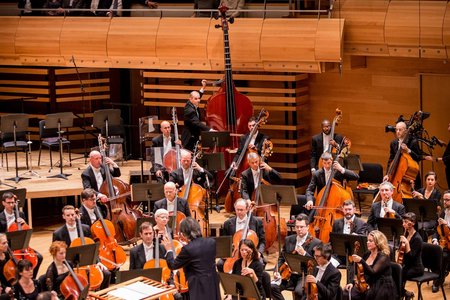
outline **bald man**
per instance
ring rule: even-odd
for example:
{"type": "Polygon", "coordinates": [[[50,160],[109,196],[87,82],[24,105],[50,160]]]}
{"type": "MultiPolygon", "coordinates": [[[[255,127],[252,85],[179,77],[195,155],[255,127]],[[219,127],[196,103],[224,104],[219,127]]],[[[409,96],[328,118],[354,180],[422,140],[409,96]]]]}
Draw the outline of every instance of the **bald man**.
{"type": "Polygon", "coordinates": [[[334,144],[334,142],[339,145],[342,141],[343,137],[335,133],[331,138],[331,128],[332,126],[329,120],[324,119],[321,124],[322,132],[312,137],[311,148],[311,153],[310,164],[311,172],[314,173],[314,171],[318,170],[318,163],[321,156],[324,152],[328,150],[330,144],[334,144]]]}
{"type": "Polygon", "coordinates": [[[192,154],[188,151],[182,148],[181,153],[181,167],[176,169],[170,173],[169,180],[174,183],[180,188],[186,183],[188,179],[189,171],[191,164],[192,164],[193,171],[192,182],[196,183],[200,185],[205,188],[207,187],[207,179],[209,180],[209,184],[212,184],[213,177],[211,173],[207,170],[203,168],[196,162],[192,163],[192,154]]]}

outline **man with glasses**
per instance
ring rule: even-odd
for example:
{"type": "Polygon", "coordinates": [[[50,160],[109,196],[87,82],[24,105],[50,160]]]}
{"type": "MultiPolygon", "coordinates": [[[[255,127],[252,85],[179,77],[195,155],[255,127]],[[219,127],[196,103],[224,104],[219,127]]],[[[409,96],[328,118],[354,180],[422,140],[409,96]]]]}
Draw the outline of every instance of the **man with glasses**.
{"type": "MultiPolygon", "coordinates": [[[[295,253],[304,256],[312,257],[314,248],[322,243],[322,241],[310,235],[308,231],[309,227],[309,220],[308,216],[304,214],[301,214],[296,217],[295,226],[296,235],[287,236],[280,257],[279,255],[278,266],[281,267],[285,262],[285,253],[295,253]]],[[[272,299],[284,299],[281,291],[290,288],[295,287],[294,294],[294,299],[301,299],[303,292],[303,287],[301,277],[302,276],[292,273],[289,280],[280,280],[280,274],[276,273],[274,275],[274,280],[271,285],[272,299]]]]}
{"type": "Polygon", "coordinates": [[[96,201],[96,193],[93,189],[90,188],[84,189],[81,194],[81,205],[79,209],[81,223],[89,226],[90,227],[93,223],[99,219],[99,217],[95,211],[96,201]]]}
{"type": "MultiPolygon", "coordinates": [[[[443,208],[440,212],[434,235],[433,236],[432,243],[439,246],[439,241],[441,238],[437,232],[437,227],[442,225],[446,227],[450,230],[450,190],[446,190],[443,195],[443,208]]],[[[441,282],[435,281],[433,283],[432,292],[435,293],[439,291],[439,287],[445,280],[449,272],[448,269],[450,265],[450,252],[447,247],[443,247],[443,264],[444,276],[442,277],[441,282]]]]}

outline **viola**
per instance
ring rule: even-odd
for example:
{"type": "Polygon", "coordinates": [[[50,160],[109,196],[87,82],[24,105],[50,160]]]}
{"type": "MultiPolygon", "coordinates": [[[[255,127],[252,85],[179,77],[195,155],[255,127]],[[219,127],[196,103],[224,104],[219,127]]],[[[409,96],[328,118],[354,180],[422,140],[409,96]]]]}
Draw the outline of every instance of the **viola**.
{"type": "MultiPolygon", "coordinates": [[[[399,247],[398,252],[397,260],[396,262],[401,265],[403,265],[404,256],[406,249],[406,244],[405,242],[401,242],[399,247]]],[[[405,228],[404,236],[406,237],[407,231],[405,228]]]]}
{"type": "Polygon", "coordinates": [[[116,178],[112,178],[108,165],[106,162],[106,150],[107,146],[100,134],[98,138],[100,152],[103,158],[103,166],[105,173],[106,180],[102,184],[99,190],[102,194],[108,196],[108,200],[107,204],[108,208],[108,219],[110,219],[115,229],[115,237],[118,242],[130,243],[135,241],[136,224],[137,218],[142,216],[141,212],[131,207],[128,203],[128,198],[127,196],[131,194],[130,190],[130,186],[121,180],[116,178]]]}
{"type": "MultiPolygon", "coordinates": [[[[170,173],[176,169],[181,167],[180,164],[181,153],[180,152],[180,146],[179,144],[175,144],[175,149],[172,149],[165,153],[163,159],[163,164],[166,169],[166,171],[170,173]]],[[[179,136],[178,133],[178,121],[176,109],[174,106],[172,109],[172,120],[174,128],[174,131],[175,141],[177,141],[179,136]]]]}
{"type": "MultiPolygon", "coordinates": [[[[385,214],[385,218],[395,219],[395,213],[391,212],[388,212],[385,214]]],[[[383,207],[387,207],[387,203],[383,202],[383,207]]]]}
{"type": "MultiPolygon", "coordinates": [[[[317,284],[315,283],[307,283],[306,281],[305,285],[306,297],[307,300],[318,300],[318,291],[317,284]]],[[[311,275],[313,274],[314,264],[312,260],[309,260],[307,264],[307,275],[311,275]]]]}
{"type": "Polygon", "coordinates": [[[258,246],[259,241],[257,233],[249,228],[250,219],[251,219],[254,207],[254,202],[252,202],[250,209],[248,213],[246,222],[244,228],[237,231],[233,236],[233,247],[232,256],[225,260],[223,268],[225,273],[231,273],[233,268],[234,263],[239,259],[239,244],[241,240],[248,239],[252,240],[253,244],[258,246]]]}
{"type": "Polygon", "coordinates": [[[113,270],[123,265],[126,261],[126,254],[122,247],[120,247],[114,237],[115,233],[114,225],[108,220],[104,220],[97,206],[95,206],[94,209],[99,218],[91,227],[92,235],[98,239],[100,243],[99,252],[99,258],[103,265],[105,265],[109,270],[113,270]]]}
{"type": "MultiPolygon", "coordinates": [[[[36,252],[31,248],[29,247],[27,248],[13,251],[13,255],[17,258],[17,260],[25,259],[29,260],[32,264],[33,268],[37,267],[38,259],[36,252]]],[[[18,210],[19,202],[20,200],[14,195],[15,202],[14,206],[14,210],[15,222],[11,224],[8,228],[8,232],[20,231],[25,230],[30,230],[31,228],[25,223],[23,224],[17,221],[20,217],[19,208],[18,210]]]]}
{"type": "MultiPolygon", "coordinates": [[[[93,264],[94,265],[90,265],[81,267],[77,267],[74,272],[88,278],[89,273],[89,281],[90,285],[89,289],[94,290],[98,289],[101,285],[103,281],[104,277],[103,273],[97,265],[93,264]]],[[[77,227],[79,228],[80,236],[72,241],[69,247],[75,247],[87,245],[96,243],[92,239],[85,237],[82,228],[82,224],[80,219],[81,215],[78,208],[74,210],[77,216],[77,227]]]]}
{"type": "MultiPolygon", "coordinates": [[[[287,263],[288,262],[285,262],[280,266],[278,271],[282,279],[288,281],[290,278],[292,274],[292,271],[287,263]]],[[[314,238],[313,236],[309,235],[307,239],[305,241],[302,246],[304,248],[308,247],[314,238]]],[[[292,252],[294,255],[296,252],[295,248],[292,252]]],[[[277,267],[278,269],[278,264],[277,267]]]]}
{"type": "MultiPolygon", "coordinates": [[[[365,282],[364,272],[364,268],[362,264],[363,263],[354,263],[355,274],[354,279],[356,289],[362,293],[363,293],[368,290],[368,285],[366,281],[365,282]]],[[[360,250],[361,245],[360,245],[359,241],[355,241],[354,248],[354,254],[358,254],[360,250]]],[[[351,257],[350,255],[349,260],[349,262],[351,257]]]]}
{"type": "Polygon", "coordinates": [[[60,286],[60,291],[63,296],[64,294],[64,299],[80,299],[80,297],[83,293],[86,288],[89,288],[88,279],[80,274],[76,274],[66,260],[63,261],[69,271],[69,275],[65,277],[60,286]]]}
{"type": "Polygon", "coordinates": [[[441,224],[437,226],[437,231],[439,235],[439,243],[442,248],[450,250],[450,229],[447,225],[441,224]]]}

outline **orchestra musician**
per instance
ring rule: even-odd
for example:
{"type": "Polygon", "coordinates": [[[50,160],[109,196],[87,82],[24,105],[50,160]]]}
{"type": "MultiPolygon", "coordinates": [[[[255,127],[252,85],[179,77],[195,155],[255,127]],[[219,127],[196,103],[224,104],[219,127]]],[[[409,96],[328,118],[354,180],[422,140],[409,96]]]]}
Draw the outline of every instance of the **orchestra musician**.
{"type": "MultiPolygon", "coordinates": [[[[442,200],[443,204],[443,208],[439,214],[436,226],[444,226],[448,229],[447,232],[450,230],[450,190],[444,191],[442,200]]],[[[439,291],[439,286],[445,281],[445,277],[448,275],[448,271],[450,264],[450,252],[449,247],[446,247],[446,245],[443,245],[443,270],[445,275],[442,277],[441,282],[433,282],[432,292],[435,293],[439,291]]],[[[450,238],[449,236],[439,237],[436,227],[435,233],[432,239],[432,244],[439,245],[440,238],[445,238],[447,242],[450,242],[448,239],[450,238]]]]}
{"type": "MultiPolygon", "coordinates": [[[[17,196],[10,192],[5,192],[2,196],[2,203],[4,210],[0,214],[0,233],[4,233],[8,231],[9,226],[16,222],[16,216],[15,218],[14,210],[16,202],[17,196]]],[[[34,272],[33,276],[36,277],[41,264],[43,260],[43,256],[37,251],[33,249],[37,257],[37,264],[33,271],[34,272]]],[[[19,211],[19,217],[17,220],[17,222],[22,225],[26,224],[25,215],[22,211],[19,211]]]]}
{"type": "MultiPolygon", "coordinates": [[[[281,267],[285,262],[284,253],[295,253],[304,256],[314,257],[314,248],[322,243],[322,241],[314,237],[308,232],[309,226],[309,217],[304,214],[300,214],[296,217],[295,224],[295,228],[296,234],[294,235],[287,236],[278,260],[278,267],[281,267]]],[[[289,280],[281,280],[281,283],[276,282],[281,279],[280,274],[276,273],[274,275],[274,281],[271,285],[271,289],[272,299],[279,300],[284,298],[281,292],[294,286],[294,299],[301,299],[303,292],[303,284],[300,275],[295,274],[291,274],[289,280]]]]}
{"type": "Polygon", "coordinates": [[[322,132],[312,137],[311,148],[311,154],[310,163],[311,173],[313,174],[318,168],[319,159],[324,152],[328,150],[329,145],[337,146],[342,142],[343,138],[342,136],[336,133],[331,138],[331,125],[330,121],[325,119],[321,124],[322,128],[322,132]]]}
{"type": "MultiPolygon", "coordinates": [[[[419,163],[422,159],[422,153],[419,147],[418,141],[413,136],[409,136],[405,141],[405,139],[407,132],[407,126],[405,122],[401,121],[396,123],[395,132],[396,138],[390,142],[390,153],[387,165],[387,170],[389,170],[390,165],[394,158],[399,148],[401,147],[403,152],[410,154],[412,159],[419,163]]],[[[420,172],[419,172],[415,181],[416,188],[421,188],[421,181],[420,172]]],[[[389,179],[386,174],[383,181],[385,181],[389,179]]]]}
{"type": "Polygon", "coordinates": [[[213,177],[211,173],[207,170],[203,168],[196,162],[192,162],[192,154],[184,149],[181,149],[181,168],[178,168],[171,172],[169,178],[170,181],[181,187],[187,182],[190,169],[192,163],[193,173],[193,182],[202,186],[202,187],[206,187],[207,181],[212,183],[213,177]]]}
{"type": "Polygon", "coordinates": [[[355,208],[356,210],[355,203],[351,200],[347,200],[343,202],[343,206],[344,218],[338,219],[334,221],[333,225],[332,232],[336,233],[347,234],[351,234],[366,235],[368,231],[368,226],[366,222],[359,218],[355,215],[355,208]]]}
{"type": "Polygon", "coordinates": [[[206,80],[202,80],[202,88],[198,91],[192,91],[186,104],[184,108],[184,127],[181,138],[183,146],[186,149],[192,151],[201,134],[201,131],[215,131],[209,127],[202,122],[201,114],[199,108],[199,104],[204,91],[206,87],[206,80]]]}
{"type": "MultiPolygon", "coordinates": [[[[106,178],[104,166],[102,163],[102,154],[98,151],[95,150],[90,152],[89,157],[89,164],[87,168],[81,174],[83,189],[91,188],[95,191],[97,195],[97,199],[104,203],[108,200],[107,196],[99,192],[102,185],[106,178]]],[[[120,177],[121,173],[119,168],[117,164],[109,157],[105,157],[106,164],[109,166],[109,171],[113,177],[120,177]]]]}
{"type": "MultiPolygon", "coordinates": [[[[234,274],[251,277],[256,284],[261,296],[261,299],[266,299],[265,291],[262,284],[263,280],[264,266],[260,259],[260,253],[256,248],[252,240],[248,239],[244,239],[239,242],[239,253],[238,255],[239,259],[233,264],[232,274],[234,274]]],[[[232,297],[231,298],[229,294],[225,299],[237,299],[236,297],[232,297]]]]}
{"type": "MultiPolygon", "coordinates": [[[[53,232],[52,241],[61,241],[70,246],[72,241],[80,237],[80,230],[82,230],[84,237],[92,238],[91,231],[89,226],[85,224],[81,224],[83,228],[79,228],[76,220],[77,216],[75,210],[75,208],[71,205],[65,205],[62,210],[62,216],[66,223],[53,232]]],[[[100,289],[107,288],[109,284],[111,276],[111,272],[102,264],[99,261],[97,264],[100,268],[103,274],[103,280],[100,289]]]]}
{"type": "Polygon", "coordinates": [[[10,299],[9,293],[13,291],[11,289],[11,285],[8,281],[5,276],[4,269],[5,264],[10,260],[10,256],[8,252],[8,241],[5,233],[0,233],[0,271],[1,269],[0,276],[0,280],[1,288],[2,292],[0,294],[3,294],[0,296],[6,295],[6,299],[10,299]]]}
{"type": "Polygon", "coordinates": [[[65,278],[69,273],[67,266],[63,263],[66,257],[67,244],[62,241],[54,241],[50,246],[49,251],[53,258],[53,262],[49,266],[44,276],[45,289],[48,291],[55,291],[58,295],[59,298],[63,298],[60,289],[61,284],[65,278]]]}
{"type": "Polygon", "coordinates": [[[18,279],[16,283],[13,287],[15,299],[20,300],[36,300],[37,296],[41,291],[41,286],[38,280],[34,279],[33,274],[33,268],[32,263],[28,260],[23,259],[18,261],[16,274],[18,279]]]}
{"type": "MultiPolygon", "coordinates": [[[[257,130],[255,134],[252,137],[248,146],[251,149],[255,149],[260,156],[263,146],[265,140],[269,140],[269,136],[266,135],[257,130]]],[[[249,132],[242,136],[241,137],[239,143],[239,147],[233,159],[233,162],[236,162],[242,151],[246,151],[248,149],[243,149],[246,141],[248,138],[251,132],[255,126],[257,121],[255,117],[251,117],[248,122],[248,126],[249,132]]]]}
{"type": "MultiPolygon", "coordinates": [[[[232,236],[238,231],[244,228],[247,221],[249,209],[249,204],[247,200],[240,198],[239,197],[234,204],[236,215],[228,219],[224,222],[223,229],[220,235],[227,236],[232,236]]],[[[262,221],[261,219],[253,215],[249,221],[249,229],[254,231],[258,238],[258,244],[256,247],[261,257],[265,250],[265,233],[262,221]]],[[[219,272],[223,272],[224,259],[219,259],[217,263],[217,268],[219,272]]]]}
{"type": "Polygon", "coordinates": [[[82,191],[80,196],[81,200],[81,205],[79,209],[80,215],[80,219],[81,223],[86,225],[90,228],[99,218],[94,208],[95,208],[96,204],[96,200],[97,196],[95,191],[91,188],[87,188],[82,191]]]}
{"type": "Polygon", "coordinates": [[[381,201],[376,202],[372,204],[371,211],[367,221],[367,223],[369,226],[370,230],[378,229],[377,222],[378,218],[387,218],[391,215],[400,220],[405,212],[405,207],[401,204],[393,200],[392,197],[394,186],[390,182],[386,181],[379,184],[379,192],[381,196],[381,201]]]}
{"type": "Polygon", "coordinates": [[[247,160],[249,165],[248,169],[242,172],[241,177],[241,194],[242,198],[247,199],[252,199],[253,193],[259,186],[260,182],[265,181],[271,183],[277,182],[281,181],[281,177],[280,173],[267,164],[268,163],[263,162],[258,154],[253,152],[249,152],[247,156],[247,160]]]}
{"type": "Polygon", "coordinates": [[[349,180],[358,180],[359,178],[358,174],[341,166],[337,161],[333,162],[333,158],[331,153],[325,152],[320,156],[323,161],[323,168],[318,170],[313,173],[311,180],[307,188],[306,193],[307,202],[305,206],[309,210],[314,204],[314,195],[315,191],[320,192],[326,185],[328,181],[331,174],[331,168],[333,168],[336,172],[333,178],[342,183],[344,179],[349,180]]]}
{"type": "Polygon", "coordinates": [[[169,216],[172,216],[174,214],[175,200],[177,205],[177,211],[184,213],[187,216],[191,216],[188,202],[184,199],[177,196],[177,189],[175,183],[169,180],[164,186],[164,190],[165,198],[162,199],[155,202],[153,211],[155,214],[157,210],[163,208],[169,212],[169,216]]]}
{"type": "Polygon", "coordinates": [[[405,235],[400,236],[400,244],[404,243],[404,253],[402,273],[403,287],[403,291],[405,299],[411,299],[414,297],[414,293],[410,291],[405,291],[405,285],[407,280],[416,277],[423,275],[424,271],[424,266],[423,266],[421,257],[422,253],[422,247],[423,241],[421,235],[416,231],[415,226],[417,222],[417,219],[415,214],[411,212],[407,212],[402,216],[403,220],[403,227],[405,230],[405,235]]]}
{"type": "Polygon", "coordinates": [[[380,299],[397,299],[396,287],[392,276],[390,256],[390,252],[386,236],[381,232],[377,230],[372,230],[367,237],[367,246],[368,252],[363,254],[363,258],[353,253],[352,258],[355,263],[361,263],[364,271],[364,278],[370,288],[365,292],[360,292],[354,285],[354,270],[352,267],[348,277],[353,280],[345,286],[343,299],[348,299],[350,294],[352,299],[358,300],[359,299],[373,300],[380,299]]]}
{"type": "Polygon", "coordinates": [[[168,238],[164,238],[162,242],[167,252],[166,259],[169,268],[173,270],[183,268],[189,285],[189,295],[190,299],[199,299],[220,300],[220,295],[219,282],[215,266],[216,246],[215,239],[202,237],[202,231],[198,222],[190,217],[188,217],[180,223],[180,232],[181,238],[185,239],[187,243],[181,250],[175,260],[171,242],[168,238]]]}
{"type": "MultiPolygon", "coordinates": [[[[163,148],[164,155],[173,148],[177,144],[181,146],[181,142],[177,136],[176,139],[174,135],[171,131],[171,124],[167,121],[161,121],[160,127],[161,135],[156,136],[152,140],[152,147],[159,147],[163,148]]],[[[164,182],[168,180],[169,175],[167,171],[165,170],[164,166],[158,164],[154,166],[154,168],[156,177],[158,182],[164,182]]]]}
{"type": "MultiPolygon", "coordinates": [[[[146,262],[150,260],[155,258],[155,248],[154,239],[155,239],[153,226],[148,222],[143,222],[139,228],[139,234],[142,240],[141,244],[134,247],[130,250],[130,270],[137,269],[142,269],[146,262]]],[[[163,245],[159,244],[159,253],[161,258],[165,257],[166,251],[163,245]]]]}
{"type": "Polygon", "coordinates": [[[341,274],[339,270],[331,263],[332,250],[331,244],[327,243],[328,244],[321,244],[317,245],[314,249],[314,257],[317,263],[317,265],[314,269],[313,275],[307,275],[305,279],[307,283],[314,283],[317,285],[318,293],[318,300],[334,300],[340,299],[340,286],[341,274]]]}
{"type": "Polygon", "coordinates": [[[156,223],[153,227],[154,231],[158,230],[158,237],[156,238],[163,238],[163,236],[167,236],[169,233],[172,237],[172,234],[171,229],[167,226],[169,218],[169,213],[166,209],[162,208],[160,208],[154,213],[155,223],[156,223]]]}

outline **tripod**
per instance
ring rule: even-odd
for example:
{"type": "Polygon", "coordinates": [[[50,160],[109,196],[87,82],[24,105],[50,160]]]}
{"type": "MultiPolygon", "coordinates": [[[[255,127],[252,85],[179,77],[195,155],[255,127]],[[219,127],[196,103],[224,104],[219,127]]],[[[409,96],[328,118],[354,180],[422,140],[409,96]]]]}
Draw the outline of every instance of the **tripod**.
{"type": "Polygon", "coordinates": [[[31,176],[35,176],[40,177],[40,176],[37,172],[33,171],[32,166],[32,157],[31,146],[32,144],[30,132],[28,132],[28,142],[27,140],[28,148],[29,166],[28,170],[22,174],[21,175],[29,174],[31,176]]]}

